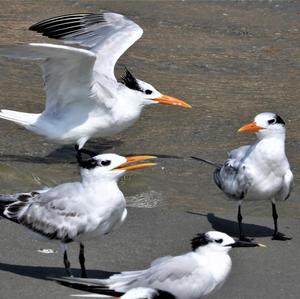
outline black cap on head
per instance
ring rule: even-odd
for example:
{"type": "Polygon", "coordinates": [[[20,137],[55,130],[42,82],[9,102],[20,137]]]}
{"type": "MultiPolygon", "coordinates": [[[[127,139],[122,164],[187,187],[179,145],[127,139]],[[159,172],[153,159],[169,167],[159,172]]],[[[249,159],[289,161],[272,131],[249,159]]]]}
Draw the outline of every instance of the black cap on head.
{"type": "Polygon", "coordinates": [[[281,124],[285,125],[285,123],[283,119],[277,114],[276,115],[276,122],[277,124],[281,124]]]}
{"type": "Polygon", "coordinates": [[[210,242],[205,233],[199,233],[198,235],[191,240],[191,246],[193,251],[195,251],[198,247],[206,245],[210,242]]]}

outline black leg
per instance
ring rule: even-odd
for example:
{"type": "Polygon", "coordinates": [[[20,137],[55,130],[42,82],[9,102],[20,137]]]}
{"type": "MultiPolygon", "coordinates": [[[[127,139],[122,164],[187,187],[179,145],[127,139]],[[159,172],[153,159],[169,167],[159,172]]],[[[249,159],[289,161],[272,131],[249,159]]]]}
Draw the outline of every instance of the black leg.
{"type": "Polygon", "coordinates": [[[244,236],[242,228],[242,220],[243,218],[241,212],[241,206],[239,203],[238,209],[238,213],[237,217],[239,229],[239,240],[244,241],[250,241],[253,239],[250,239],[244,236]]]}
{"type": "Polygon", "coordinates": [[[84,246],[81,242],[80,244],[79,261],[80,262],[81,270],[81,277],[83,278],[87,278],[87,275],[85,265],[84,247],[84,246]]]}
{"type": "Polygon", "coordinates": [[[68,259],[67,252],[65,249],[64,254],[64,263],[67,275],[68,276],[72,276],[71,270],[70,267],[70,263],[68,259]]]}
{"type": "Polygon", "coordinates": [[[278,231],[278,226],[277,219],[278,221],[278,216],[275,203],[272,202],[272,215],[274,223],[274,231],[273,235],[272,240],[279,240],[284,241],[293,239],[289,237],[287,237],[283,234],[279,232],[278,231]]]}

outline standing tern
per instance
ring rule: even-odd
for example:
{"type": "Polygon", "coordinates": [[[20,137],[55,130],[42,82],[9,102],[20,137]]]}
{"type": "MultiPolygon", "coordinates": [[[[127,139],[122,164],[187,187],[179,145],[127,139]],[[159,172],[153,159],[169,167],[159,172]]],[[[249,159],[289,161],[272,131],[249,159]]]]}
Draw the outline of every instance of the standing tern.
{"type": "Polygon", "coordinates": [[[286,134],[285,123],[279,115],[269,112],[265,112],[257,115],[253,122],[242,127],[237,131],[242,132],[255,132],[258,139],[258,141],[253,144],[240,147],[230,152],[229,157],[222,166],[207,160],[191,157],[216,166],[214,174],[214,180],[217,186],[229,197],[238,201],[238,218],[240,240],[244,238],[242,230],[242,224],[241,205],[243,199],[252,200],[271,200],[272,204],[272,215],[274,222],[274,227],[273,240],[289,240],[291,239],[278,231],[278,226],[277,222],[278,216],[276,209],[276,201],[285,200],[289,197],[293,184],[293,176],[285,152],[285,136],[286,134]]]}
{"type": "Polygon", "coordinates": [[[1,110],[0,117],[14,122],[37,134],[55,142],[63,144],[77,144],[76,149],[81,149],[89,138],[111,136],[127,128],[137,121],[144,106],[158,103],[180,107],[191,108],[186,102],[160,93],[152,85],[137,79],[127,70],[119,82],[115,78],[114,71],[115,65],[120,56],[135,42],[142,36],[143,30],[135,23],[126,17],[119,14],[106,12],[97,14],[89,13],[71,14],[52,18],[39,22],[28,29],[41,33],[47,37],[61,40],[66,44],[76,44],[86,48],[44,43],[34,43],[18,45],[0,45],[0,56],[11,58],[28,59],[40,62],[42,67],[46,98],[45,110],[41,113],[29,113],[6,110],[1,110]]]}
{"type": "Polygon", "coordinates": [[[169,256],[159,258],[153,261],[148,269],[137,271],[131,271],[115,274],[106,279],[55,278],[56,281],[64,285],[74,288],[94,293],[106,294],[115,298],[127,298],[142,299],[155,298],[149,294],[157,292],[158,296],[160,291],[167,292],[170,297],[157,297],[158,298],[195,299],[205,296],[218,289],[222,286],[230,272],[232,264],[230,256],[228,254],[229,250],[234,247],[265,247],[264,245],[246,241],[236,241],[226,234],[216,231],[210,231],[203,234],[199,234],[191,240],[192,251],[185,254],[173,257],[169,256]],[[139,297],[125,297],[130,292],[134,293],[139,290],[146,292],[149,296],[139,297]]]}
{"type": "Polygon", "coordinates": [[[149,163],[131,164],[137,162],[155,158],[154,156],[136,156],[124,157],[114,154],[104,154],[85,159],[79,158],[79,162],[81,169],[81,182],[74,182],[62,184],[50,189],[28,193],[20,193],[13,195],[0,195],[0,216],[22,225],[26,227],[35,233],[44,237],[48,240],[59,241],[62,245],[64,252],[64,264],[68,275],[71,275],[70,267],[70,263],[67,256],[67,244],[74,241],[80,243],[80,250],[79,259],[82,273],[82,277],[86,277],[84,250],[84,241],[91,239],[107,234],[121,225],[124,221],[127,215],[126,202],[123,194],[120,190],[117,184],[118,180],[126,171],[147,168],[156,165],[155,163],[149,163]]]}

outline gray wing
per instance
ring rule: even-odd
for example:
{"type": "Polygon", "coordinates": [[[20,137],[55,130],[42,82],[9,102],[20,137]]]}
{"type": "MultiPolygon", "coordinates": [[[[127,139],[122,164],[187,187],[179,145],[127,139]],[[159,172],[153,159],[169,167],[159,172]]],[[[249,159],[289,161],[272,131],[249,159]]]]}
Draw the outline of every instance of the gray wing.
{"type": "Polygon", "coordinates": [[[12,221],[22,224],[33,231],[42,235],[50,239],[56,239],[65,242],[71,241],[80,233],[84,231],[84,225],[87,220],[84,214],[81,213],[80,204],[77,194],[76,183],[67,183],[44,192],[26,196],[24,195],[20,196],[16,201],[6,206],[3,212],[3,216],[12,221]]]}
{"type": "Polygon", "coordinates": [[[253,148],[253,145],[246,145],[234,150],[229,153],[229,157],[221,167],[216,169],[214,173],[214,180],[217,186],[230,198],[239,200],[244,198],[247,193],[251,183],[251,178],[247,175],[246,166],[243,161],[248,157],[253,148]]]}
{"type": "Polygon", "coordinates": [[[46,101],[45,110],[49,113],[56,113],[60,111],[71,103],[76,103],[89,100],[92,94],[91,90],[94,83],[93,74],[93,69],[96,57],[94,53],[90,51],[73,47],[50,44],[30,43],[32,44],[10,45],[4,45],[0,46],[0,56],[11,58],[27,59],[39,61],[41,64],[43,72],[44,86],[46,94],[46,101]]]}
{"type": "Polygon", "coordinates": [[[142,36],[143,30],[135,23],[126,17],[119,14],[106,12],[97,14],[87,13],[65,15],[52,18],[42,21],[29,28],[51,38],[60,39],[69,44],[77,44],[86,47],[96,54],[97,58],[94,69],[97,73],[101,73],[110,78],[115,79],[114,72],[115,65],[120,56],[135,42],[142,36]]]}
{"type": "Polygon", "coordinates": [[[212,278],[209,273],[202,268],[198,261],[197,261],[189,254],[178,256],[165,258],[152,263],[151,267],[142,271],[134,271],[124,272],[111,276],[107,282],[107,285],[111,288],[117,291],[125,292],[132,288],[145,287],[157,289],[176,294],[175,290],[177,286],[182,289],[188,288],[194,280],[193,275],[197,275],[200,287],[205,287],[207,280],[213,279],[212,278]]]}

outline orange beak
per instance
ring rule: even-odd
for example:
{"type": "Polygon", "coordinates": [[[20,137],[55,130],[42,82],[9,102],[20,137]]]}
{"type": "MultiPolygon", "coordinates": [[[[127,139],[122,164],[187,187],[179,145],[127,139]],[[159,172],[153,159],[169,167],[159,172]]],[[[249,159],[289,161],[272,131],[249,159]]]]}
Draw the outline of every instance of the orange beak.
{"type": "Polygon", "coordinates": [[[257,132],[261,130],[261,129],[265,129],[263,127],[257,126],[258,125],[254,122],[247,124],[241,127],[238,131],[239,132],[257,132]]]}
{"type": "Polygon", "coordinates": [[[165,105],[171,105],[178,106],[184,108],[192,108],[192,106],[182,100],[180,100],[176,98],[165,95],[162,95],[161,97],[153,99],[153,100],[165,105]]]}
{"type": "Polygon", "coordinates": [[[115,170],[126,170],[124,171],[130,170],[134,170],[148,168],[157,165],[156,163],[144,163],[140,164],[130,165],[129,164],[137,162],[146,160],[155,159],[158,157],[154,156],[129,156],[125,158],[127,159],[127,161],[114,169],[115,170]]]}

